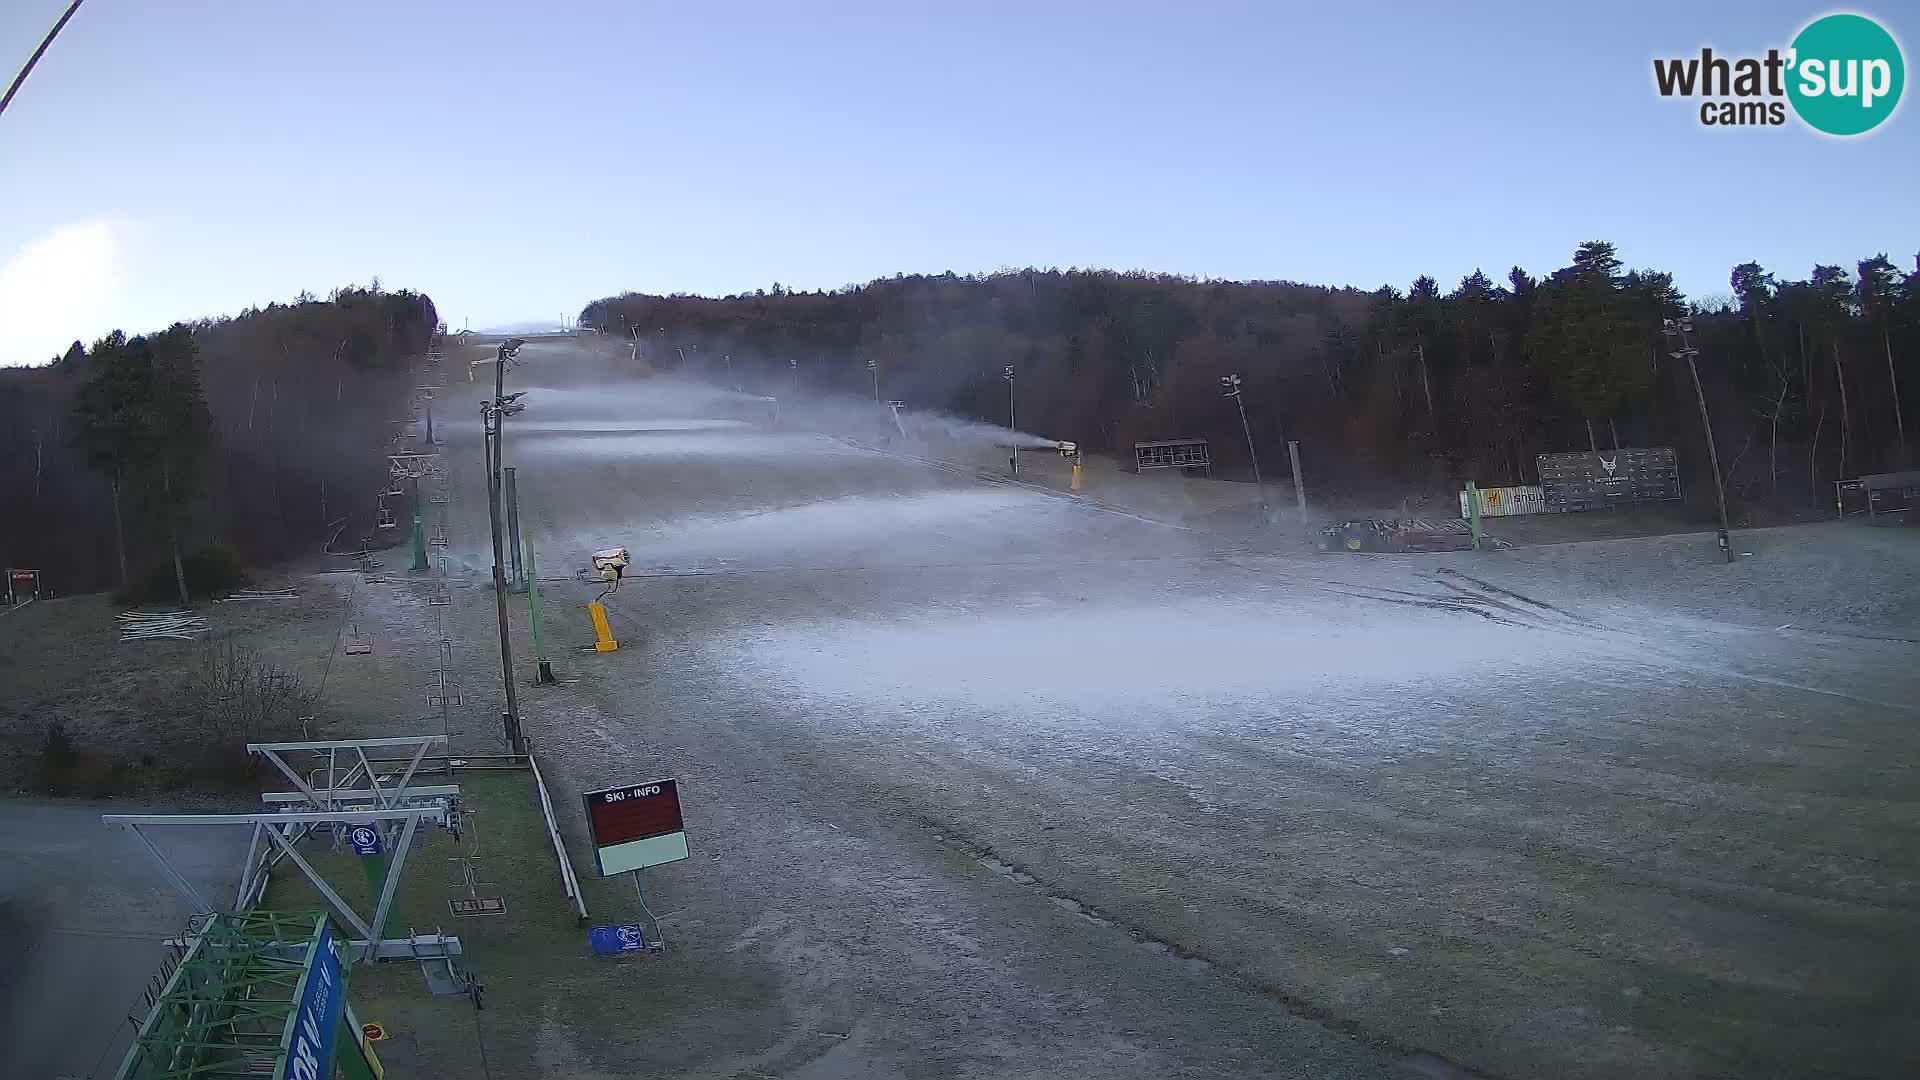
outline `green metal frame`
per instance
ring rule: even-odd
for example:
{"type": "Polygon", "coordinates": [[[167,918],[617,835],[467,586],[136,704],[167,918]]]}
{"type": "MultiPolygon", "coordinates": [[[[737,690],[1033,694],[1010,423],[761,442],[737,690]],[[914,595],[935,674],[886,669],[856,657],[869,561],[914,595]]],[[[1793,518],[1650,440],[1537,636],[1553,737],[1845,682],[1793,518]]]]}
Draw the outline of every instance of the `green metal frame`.
{"type": "Polygon", "coordinates": [[[210,915],[156,1000],[115,1077],[119,1080],[166,1080],[242,1074],[269,1075],[285,1060],[291,1019],[300,999],[307,971],[327,917],[324,912],[250,912],[210,915]]]}

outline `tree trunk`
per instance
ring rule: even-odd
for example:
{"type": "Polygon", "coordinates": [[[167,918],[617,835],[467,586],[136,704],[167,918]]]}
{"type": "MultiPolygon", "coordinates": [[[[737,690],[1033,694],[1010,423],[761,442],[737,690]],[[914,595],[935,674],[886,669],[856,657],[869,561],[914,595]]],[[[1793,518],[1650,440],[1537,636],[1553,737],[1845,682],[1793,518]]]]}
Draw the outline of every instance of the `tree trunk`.
{"type": "Polygon", "coordinates": [[[1590,451],[1597,452],[1597,442],[1591,420],[1587,419],[1585,422],[1587,432],[1589,436],[1590,447],[1590,451]]]}
{"type": "Polygon", "coordinates": [[[1893,355],[1891,351],[1889,332],[1885,321],[1883,321],[1883,345],[1887,359],[1900,456],[1899,466],[1903,468],[1909,464],[1901,407],[1900,395],[1893,355]]]}
{"type": "Polygon", "coordinates": [[[1818,481],[1817,458],[1820,436],[1822,432],[1827,405],[1823,401],[1811,442],[1809,454],[1809,482],[1810,492],[1816,510],[1820,508],[1820,487],[1818,481]]]}
{"type": "Polygon", "coordinates": [[[163,459],[161,465],[163,483],[164,515],[166,519],[169,544],[180,604],[184,608],[190,606],[190,599],[185,580],[183,562],[180,550],[175,507],[170,485],[170,464],[163,459]]]}
{"type": "Polygon", "coordinates": [[[1830,342],[1831,350],[1842,409],[1840,439],[1839,479],[1847,479],[1847,461],[1851,434],[1850,415],[1844,372],[1836,342],[1830,342]]]}
{"type": "Polygon", "coordinates": [[[1431,391],[1427,361],[1425,356],[1423,343],[1417,343],[1416,350],[1420,363],[1420,371],[1422,379],[1422,388],[1429,414],[1429,423],[1437,429],[1433,399],[1431,391]]]}
{"type": "Polygon", "coordinates": [[[122,513],[120,474],[116,468],[111,480],[111,489],[117,559],[120,583],[123,589],[130,585],[122,513]]]}
{"type": "Polygon", "coordinates": [[[1613,449],[1618,450],[1620,447],[1620,442],[1617,431],[1617,427],[1613,418],[1609,417],[1608,421],[1613,449]]]}
{"type": "Polygon", "coordinates": [[[1772,496],[1777,499],[1779,491],[1778,452],[1778,406],[1770,416],[1770,447],[1769,451],[1770,491],[1772,496]]]}
{"type": "Polygon", "coordinates": [[[1813,383],[1813,377],[1811,363],[1811,353],[1807,346],[1806,329],[1804,321],[1797,324],[1800,357],[1802,361],[1803,375],[1803,380],[1810,388],[1813,383]]]}

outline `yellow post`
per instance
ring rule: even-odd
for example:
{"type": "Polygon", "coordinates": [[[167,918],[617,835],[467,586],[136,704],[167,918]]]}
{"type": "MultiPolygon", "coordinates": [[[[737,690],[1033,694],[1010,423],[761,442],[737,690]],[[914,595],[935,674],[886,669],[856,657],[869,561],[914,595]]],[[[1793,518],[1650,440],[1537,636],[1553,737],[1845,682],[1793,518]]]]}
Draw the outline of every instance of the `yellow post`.
{"type": "Polygon", "coordinates": [[[1072,464],[1071,471],[1071,477],[1070,484],[1072,492],[1077,493],[1081,492],[1082,482],[1082,466],[1077,460],[1072,464]]]}
{"type": "Polygon", "coordinates": [[[612,636],[604,605],[597,601],[589,603],[589,611],[595,634],[595,650],[602,653],[616,651],[619,647],[618,642],[612,636]]]}

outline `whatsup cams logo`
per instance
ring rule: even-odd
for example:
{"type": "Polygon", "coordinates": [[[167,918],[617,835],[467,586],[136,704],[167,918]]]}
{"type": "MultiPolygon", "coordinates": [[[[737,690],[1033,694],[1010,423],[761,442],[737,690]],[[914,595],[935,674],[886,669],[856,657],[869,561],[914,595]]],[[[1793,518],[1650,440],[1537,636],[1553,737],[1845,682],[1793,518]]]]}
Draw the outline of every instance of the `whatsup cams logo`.
{"type": "Polygon", "coordinates": [[[1712,127],[1783,126],[1791,113],[1818,132],[1843,137],[1864,134],[1882,125],[1896,111],[1904,86],[1904,58],[1898,42],[1880,23],[1859,14],[1841,13],[1819,17],[1800,30],[1786,49],[1769,49],[1763,57],[1726,57],[1704,46],[1697,56],[1653,59],[1654,82],[1661,97],[1697,98],[1700,124],[1712,127]]]}

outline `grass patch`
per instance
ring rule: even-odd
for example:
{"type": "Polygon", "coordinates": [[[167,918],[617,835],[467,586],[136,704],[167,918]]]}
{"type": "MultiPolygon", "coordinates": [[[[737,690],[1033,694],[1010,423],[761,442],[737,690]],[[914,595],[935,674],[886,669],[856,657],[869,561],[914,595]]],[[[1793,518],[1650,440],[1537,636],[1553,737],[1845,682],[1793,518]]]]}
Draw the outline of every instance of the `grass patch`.
{"type": "MultiPolygon", "coordinates": [[[[773,975],[751,963],[686,948],[616,959],[596,957],[563,890],[530,773],[460,773],[470,827],[458,841],[438,827],[418,833],[396,898],[391,933],[444,931],[462,939],[466,968],[485,984],[484,1008],[476,1013],[466,996],[429,997],[418,966],[403,961],[355,967],[348,996],[363,1021],[380,1021],[394,1038],[377,1048],[389,1069],[413,1077],[467,1077],[482,1074],[481,1047],[492,1075],[651,1075],[680,1071],[716,1057],[773,1044],[782,1019],[773,975]],[[452,917],[448,899],[467,896],[457,858],[472,853],[480,894],[505,897],[508,915],[471,918],[452,917]]],[[[567,837],[595,925],[641,921],[629,881],[595,879],[590,854],[579,837],[567,837]]],[[[301,852],[364,917],[374,902],[363,868],[348,846],[332,852],[316,841],[301,852]]],[[[325,904],[295,867],[276,872],[264,906],[298,911],[325,904]]]]}

